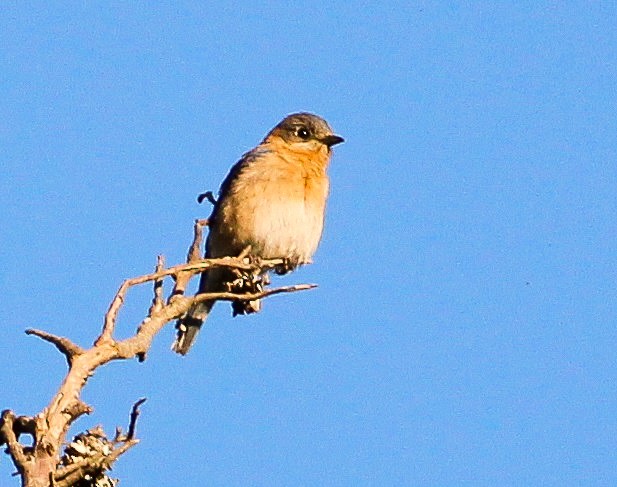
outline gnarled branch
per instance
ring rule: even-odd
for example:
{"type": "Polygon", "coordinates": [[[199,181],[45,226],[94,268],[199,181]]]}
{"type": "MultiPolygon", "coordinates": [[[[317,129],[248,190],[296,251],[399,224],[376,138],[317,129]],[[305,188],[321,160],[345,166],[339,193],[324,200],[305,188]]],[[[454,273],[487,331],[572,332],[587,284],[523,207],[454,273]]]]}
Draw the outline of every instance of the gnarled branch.
{"type": "Polygon", "coordinates": [[[239,286],[249,291],[240,293],[229,291],[185,296],[184,292],[190,279],[208,269],[216,267],[225,267],[235,270],[241,282],[244,278],[249,281],[265,276],[268,271],[287,265],[284,259],[261,260],[247,257],[250,248],[237,257],[210,259],[199,258],[206,220],[196,220],[186,263],[166,268],[163,257],[159,255],[154,272],[125,280],[119,288],[106,313],[101,332],[91,348],[85,350],[67,338],[36,329],[27,329],[27,334],[36,336],[54,345],[67,359],[68,371],[62,383],[46,408],[34,417],[17,416],[10,410],[3,411],[0,421],[0,445],[5,443],[25,487],[68,487],[90,475],[103,475],[116,459],[139,441],[135,437],[135,425],[143,399],[134,404],[127,434],[123,436],[118,428],[114,440],[109,440],[99,427],[76,436],[62,453],[62,446],[69,428],[81,415],[92,413],[92,408],[81,400],[81,392],[87,381],[99,367],[111,361],[136,357],[143,362],[156,334],[168,323],[181,317],[198,302],[216,300],[239,302],[248,302],[277,294],[301,291],[316,287],[311,284],[306,284],[265,289],[266,279],[259,280],[260,286],[239,286]],[[115,340],[114,335],[118,314],[131,288],[149,282],[154,282],[152,303],[145,318],[140,322],[134,335],[122,340],[115,340]],[[163,284],[166,278],[174,279],[176,285],[165,302],[163,284]],[[34,438],[31,446],[20,444],[19,435],[29,433],[34,438]]]}
{"type": "Polygon", "coordinates": [[[44,331],[35,329],[28,329],[24,332],[29,335],[34,335],[50,343],[54,344],[59,351],[64,354],[67,361],[70,366],[74,358],[84,352],[84,350],[67,338],[54,335],[44,331]]]}

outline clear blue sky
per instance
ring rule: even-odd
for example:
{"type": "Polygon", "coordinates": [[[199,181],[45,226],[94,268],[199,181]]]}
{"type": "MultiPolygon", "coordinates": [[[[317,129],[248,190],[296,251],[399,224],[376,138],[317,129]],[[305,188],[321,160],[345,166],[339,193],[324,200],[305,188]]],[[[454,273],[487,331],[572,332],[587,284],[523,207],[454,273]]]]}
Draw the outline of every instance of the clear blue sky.
{"type": "MultiPolygon", "coordinates": [[[[22,334],[31,325],[66,335],[86,346],[96,335],[109,302],[122,279],[150,271],[159,252],[172,264],[184,259],[194,217],[206,217],[210,209],[195,202],[197,193],[217,188],[229,167],[287,113],[306,109],[324,116],[348,142],[336,148],[330,172],[332,183],[324,239],[312,265],[276,283],[316,282],[318,290],[270,298],[259,316],[231,319],[228,305],[218,305],[192,353],[183,360],[168,350],[174,333],[170,325],[157,339],[147,361],[109,364],[89,382],[84,396],[97,410],[76,424],[80,430],[101,422],[109,432],[126,422],[134,399],[148,397],[137,429],[143,442],[120,460],[115,471],[123,486],[458,485],[617,485],[616,301],[617,259],[617,8],[609,2],[483,2],[477,4],[420,2],[265,3],[191,2],[11,2],[0,9],[0,277],[3,372],[0,378],[1,406],[25,415],[42,409],[65,370],[64,360],[51,346],[22,334]]],[[[125,337],[142,317],[151,296],[149,287],[132,294],[121,315],[120,334],[125,337]]],[[[1,484],[8,485],[11,468],[7,457],[0,459],[1,484]]]]}

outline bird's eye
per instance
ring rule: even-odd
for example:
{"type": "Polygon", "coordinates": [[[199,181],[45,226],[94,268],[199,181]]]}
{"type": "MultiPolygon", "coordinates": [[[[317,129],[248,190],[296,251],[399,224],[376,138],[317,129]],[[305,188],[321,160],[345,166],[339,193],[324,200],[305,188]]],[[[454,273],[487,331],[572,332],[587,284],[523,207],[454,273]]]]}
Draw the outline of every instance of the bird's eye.
{"type": "Polygon", "coordinates": [[[301,139],[306,140],[309,138],[309,133],[307,129],[303,127],[301,127],[296,130],[296,135],[301,138],[301,139]]]}

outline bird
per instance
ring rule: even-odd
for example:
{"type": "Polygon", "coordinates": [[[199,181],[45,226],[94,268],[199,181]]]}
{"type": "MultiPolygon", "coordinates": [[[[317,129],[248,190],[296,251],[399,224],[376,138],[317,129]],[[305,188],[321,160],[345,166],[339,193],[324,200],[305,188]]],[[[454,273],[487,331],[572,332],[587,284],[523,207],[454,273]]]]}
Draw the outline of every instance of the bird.
{"type": "MultiPolygon", "coordinates": [[[[320,242],[323,229],[326,203],[329,191],[329,181],[327,170],[332,154],[332,147],[343,142],[343,137],[336,135],[323,117],[307,112],[289,114],[274,127],[256,147],[245,153],[231,169],[222,183],[208,221],[209,233],[206,241],[205,258],[236,257],[250,247],[251,256],[266,259],[284,259],[285,265],[276,269],[276,273],[285,273],[310,262],[320,242]]],[[[183,355],[187,354],[215,302],[204,301],[196,304],[176,323],[177,334],[171,350],[183,355]]],[[[237,276],[227,268],[211,268],[202,273],[197,294],[226,291],[237,276]]],[[[259,311],[259,301],[253,301],[234,308],[234,315],[259,311]]]]}

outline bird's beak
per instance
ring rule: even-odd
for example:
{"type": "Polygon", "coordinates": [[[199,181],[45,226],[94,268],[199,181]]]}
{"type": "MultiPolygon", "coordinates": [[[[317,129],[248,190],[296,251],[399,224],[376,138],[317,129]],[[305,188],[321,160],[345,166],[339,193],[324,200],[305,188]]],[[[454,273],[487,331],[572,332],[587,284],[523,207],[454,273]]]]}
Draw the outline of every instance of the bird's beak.
{"type": "Polygon", "coordinates": [[[331,147],[337,144],[344,142],[343,138],[337,135],[331,134],[333,135],[328,135],[321,138],[320,141],[324,144],[329,147],[331,147]]]}

